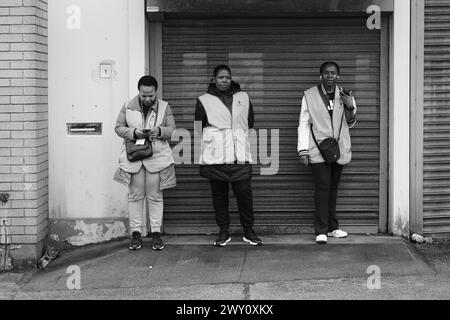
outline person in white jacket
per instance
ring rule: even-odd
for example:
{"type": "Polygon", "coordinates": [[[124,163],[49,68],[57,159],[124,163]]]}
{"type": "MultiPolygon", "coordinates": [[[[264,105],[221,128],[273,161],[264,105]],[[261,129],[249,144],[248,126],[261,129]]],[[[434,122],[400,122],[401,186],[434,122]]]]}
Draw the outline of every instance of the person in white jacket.
{"type": "Polygon", "coordinates": [[[139,250],[142,245],[142,233],[143,219],[142,214],[144,206],[144,199],[146,199],[149,214],[152,239],[152,246],[154,250],[161,250],[165,247],[161,237],[161,230],[163,219],[164,200],[163,195],[164,182],[169,175],[171,180],[175,180],[174,161],[169,143],[173,132],[176,128],[175,120],[169,104],[157,97],[158,82],[153,76],[142,76],[138,83],[139,94],[124,105],[118,116],[115,128],[116,134],[124,140],[119,157],[119,169],[130,175],[128,199],[128,204],[131,236],[130,243],[130,250],[139,250]],[[125,141],[132,141],[137,144],[146,139],[152,144],[153,151],[152,155],[144,159],[132,162],[127,159],[125,141]]]}
{"type": "Polygon", "coordinates": [[[349,129],[356,124],[356,103],[351,91],[346,91],[337,85],[340,75],[340,68],[337,63],[329,61],[322,64],[320,68],[320,75],[321,83],[305,91],[302,102],[298,131],[298,144],[297,149],[300,161],[303,165],[311,167],[315,186],[315,201],[314,224],[316,236],[316,242],[322,244],[327,242],[327,236],[339,238],[345,238],[348,234],[339,228],[339,224],[336,213],[336,205],[338,190],[338,186],[343,168],[351,161],[352,154],[351,149],[351,141],[349,129]],[[326,162],[317,146],[327,138],[334,138],[338,142],[340,154],[339,159],[332,163],[326,162]]]}

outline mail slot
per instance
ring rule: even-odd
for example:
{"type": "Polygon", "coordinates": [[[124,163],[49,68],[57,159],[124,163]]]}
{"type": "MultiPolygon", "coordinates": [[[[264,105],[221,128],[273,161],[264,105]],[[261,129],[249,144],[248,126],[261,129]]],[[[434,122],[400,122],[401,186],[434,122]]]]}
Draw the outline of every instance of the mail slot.
{"type": "Polygon", "coordinates": [[[68,135],[101,135],[102,133],[102,123],[68,123],[67,125],[68,131],[68,135]]]}

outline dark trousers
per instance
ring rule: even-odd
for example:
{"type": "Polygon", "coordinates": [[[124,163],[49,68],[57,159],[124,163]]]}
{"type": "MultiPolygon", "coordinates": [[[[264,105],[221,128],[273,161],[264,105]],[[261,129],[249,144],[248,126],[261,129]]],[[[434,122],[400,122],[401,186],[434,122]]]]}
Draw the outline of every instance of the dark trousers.
{"type": "MultiPolygon", "coordinates": [[[[252,193],[251,180],[243,180],[245,181],[230,182],[237,201],[241,225],[245,228],[252,227],[254,222],[253,202],[252,193]]],[[[217,224],[221,230],[228,230],[230,223],[230,219],[228,210],[229,208],[229,182],[225,181],[220,181],[210,180],[211,186],[213,203],[217,224]]]]}
{"type": "Polygon", "coordinates": [[[311,164],[315,187],[315,211],[314,224],[316,235],[323,234],[339,229],[339,225],[336,213],[336,206],[338,187],[343,167],[343,166],[336,163],[332,164],[321,163],[317,164],[311,164]]]}

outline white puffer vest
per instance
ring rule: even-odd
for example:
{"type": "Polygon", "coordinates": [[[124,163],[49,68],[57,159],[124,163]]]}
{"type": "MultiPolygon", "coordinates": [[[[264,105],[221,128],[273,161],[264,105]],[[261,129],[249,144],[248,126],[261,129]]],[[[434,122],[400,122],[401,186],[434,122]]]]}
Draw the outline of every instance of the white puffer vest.
{"type": "Polygon", "coordinates": [[[200,163],[204,165],[223,164],[232,164],[236,161],[239,163],[251,163],[252,161],[249,139],[249,131],[248,120],[250,101],[248,95],[244,92],[238,92],[233,95],[232,113],[228,109],[218,97],[208,94],[199,97],[200,101],[204,107],[208,120],[208,122],[211,126],[204,128],[202,137],[200,163]]]}

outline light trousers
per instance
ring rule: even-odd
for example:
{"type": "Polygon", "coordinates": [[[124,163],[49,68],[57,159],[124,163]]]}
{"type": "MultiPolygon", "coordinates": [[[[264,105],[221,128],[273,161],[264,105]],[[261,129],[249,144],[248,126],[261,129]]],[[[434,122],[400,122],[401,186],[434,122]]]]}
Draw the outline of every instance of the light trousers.
{"type": "Polygon", "coordinates": [[[160,189],[160,173],[150,173],[142,166],[139,172],[131,175],[131,181],[129,187],[128,206],[129,210],[130,228],[131,232],[137,231],[142,233],[144,201],[145,198],[147,201],[148,210],[150,217],[151,232],[161,232],[162,221],[163,217],[163,193],[160,189]]]}

